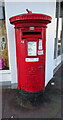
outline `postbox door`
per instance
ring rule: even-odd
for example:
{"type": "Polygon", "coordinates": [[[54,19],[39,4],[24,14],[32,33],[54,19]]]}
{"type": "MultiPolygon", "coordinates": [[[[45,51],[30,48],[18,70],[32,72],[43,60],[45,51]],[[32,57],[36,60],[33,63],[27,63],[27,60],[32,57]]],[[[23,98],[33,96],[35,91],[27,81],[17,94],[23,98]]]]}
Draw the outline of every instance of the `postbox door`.
{"type": "Polygon", "coordinates": [[[32,87],[31,89],[35,91],[40,91],[38,90],[44,89],[44,85],[45,75],[45,66],[44,55],[44,51],[43,46],[42,39],[40,39],[34,38],[36,39],[34,39],[29,40],[28,38],[27,43],[27,61],[25,62],[29,62],[29,65],[28,70],[29,68],[28,73],[29,73],[27,77],[28,77],[28,82],[26,83],[32,87]]]}
{"type": "Polygon", "coordinates": [[[19,81],[21,88],[27,90],[25,91],[33,92],[38,91],[44,89],[45,73],[45,65],[44,54],[43,43],[42,39],[32,38],[27,38],[29,39],[24,39],[20,41],[20,45],[19,50],[20,48],[19,52],[20,51],[19,63],[18,63],[20,67],[19,70],[20,68],[19,72],[21,73],[19,79],[19,81]]]}

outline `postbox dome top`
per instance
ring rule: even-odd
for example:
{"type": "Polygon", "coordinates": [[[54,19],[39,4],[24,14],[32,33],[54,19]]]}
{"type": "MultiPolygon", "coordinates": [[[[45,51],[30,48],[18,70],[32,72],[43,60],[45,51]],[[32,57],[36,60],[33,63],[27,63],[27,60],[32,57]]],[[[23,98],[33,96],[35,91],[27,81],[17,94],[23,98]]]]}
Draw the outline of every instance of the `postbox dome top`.
{"type": "Polygon", "coordinates": [[[14,16],[9,19],[11,24],[14,24],[15,22],[27,20],[39,20],[48,21],[48,23],[50,23],[52,19],[53,18],[47,15],[43,14],[32,13],[32,11],[29,11],[27,8],[26,10],[28,13],[18,15],[14,16]]]}

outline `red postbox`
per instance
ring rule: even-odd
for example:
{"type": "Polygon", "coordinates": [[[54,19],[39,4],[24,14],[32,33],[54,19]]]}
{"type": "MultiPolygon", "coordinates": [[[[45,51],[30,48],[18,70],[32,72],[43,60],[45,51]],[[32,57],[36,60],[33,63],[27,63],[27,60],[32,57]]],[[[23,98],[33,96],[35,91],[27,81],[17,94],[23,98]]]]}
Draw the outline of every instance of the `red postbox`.
{"type": "Polygon", "coordinates": [[[13,24],[15,27],[16,44],[16,51],[17,63],[18,79],[18,89],[23,89],[28,92],[32,92],[32,93],[44,90],[45,86],[45,66],[46,56],[45,58],[46,54],[46,32],[47,24],[50,23],[52,18],[50,16],[42,14],[38,14],[32,13],[33,12],[27,10],[28,12],[27,14],[23,14],[12,17],[9,19],[11,24],[13,24]]]}

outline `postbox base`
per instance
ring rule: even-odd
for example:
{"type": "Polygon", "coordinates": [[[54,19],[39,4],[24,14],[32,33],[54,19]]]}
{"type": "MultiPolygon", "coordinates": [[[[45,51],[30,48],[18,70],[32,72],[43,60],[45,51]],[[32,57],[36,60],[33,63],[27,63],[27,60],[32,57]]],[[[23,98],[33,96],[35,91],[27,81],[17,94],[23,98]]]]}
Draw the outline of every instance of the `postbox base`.
{"type": "Polygon", "coordinates": [[[34,108],[38,106],[39,106],[40,102],[40,101],[43,97],[44,93],[44,90],[38,92],[30,93],[32,92],[27,92],[22,89],[21,90],[17,90],[17,101],[20,106],[30,108],[34,108]]]}

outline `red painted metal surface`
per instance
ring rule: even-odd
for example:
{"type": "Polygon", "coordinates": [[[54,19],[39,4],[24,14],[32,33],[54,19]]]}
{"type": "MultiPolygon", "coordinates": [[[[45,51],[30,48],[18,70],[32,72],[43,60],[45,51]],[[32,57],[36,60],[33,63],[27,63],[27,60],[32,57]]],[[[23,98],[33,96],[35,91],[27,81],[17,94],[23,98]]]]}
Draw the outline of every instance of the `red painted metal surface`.
{"type": "Polygon", "coordinates": [[[28,14],[23,14],[15,16],[10,18],[10,23],[15,25],[15,29],[16,43],[16,53],[17,63],[18,79],[18,89],[23,89],[28,92],[35,92],[40,91],[45,89],[45,66],[46,56],[45,58],[46,54],[46,32],[47,24],[50,23],[52,18],[49,16],[41,14],[33,14],[32,12],[28,12],[28,14]],[[32,51],[30,55],[29,52],[31,51],[32,51]],[[34,53],[35,51],[36,52],[35,54],[37,55],[34,55],[34,53]],[[29,47],[31,48],[28,48],[29,47]]]}

